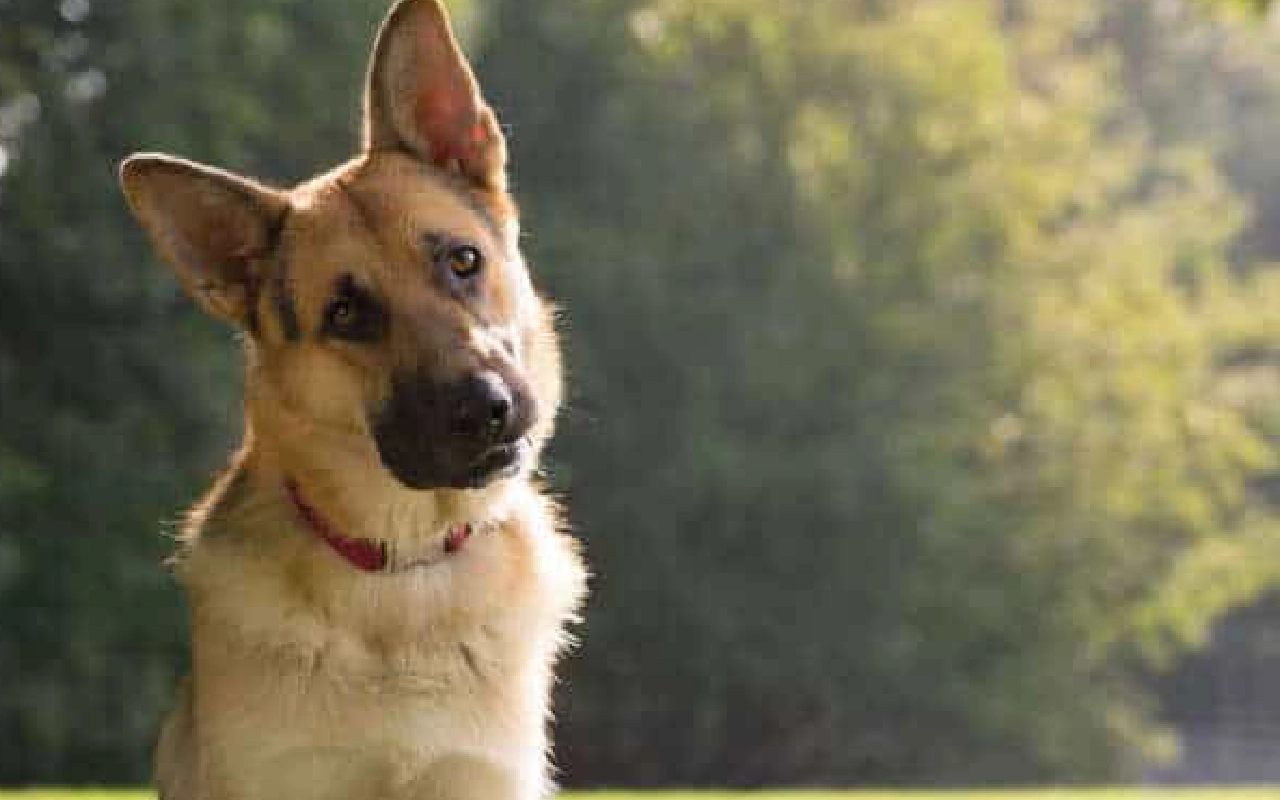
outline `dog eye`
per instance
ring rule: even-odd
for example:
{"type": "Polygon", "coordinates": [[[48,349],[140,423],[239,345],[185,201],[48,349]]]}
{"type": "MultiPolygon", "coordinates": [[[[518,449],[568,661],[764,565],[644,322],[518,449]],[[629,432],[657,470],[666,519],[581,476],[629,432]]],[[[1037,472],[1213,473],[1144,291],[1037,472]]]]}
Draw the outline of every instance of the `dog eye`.
{"type": "Polygon", "coordinates": [[[333,331],[340,331],[350,326],[357,315],[354,305],[349,298],[338,298],[331,302],[326,310],[325,319],[325,326],[333,331]]]}
{"type": "Polygon", "coordinates": [[[387,315],[381,303],[368,291],[360,287],[348,276],[344,276],[338,283],[336,296],[325,307],[321,329],[321,334],[356,342],[375,342],[382,337],[387,326],[387,315]]]}
{"type": "Polygon", "coordinates": [[[471,278],[479,272],[483,264],[483,257],[476,247],[469,245],[461,245],[451,249],[447,256],[450,269],[457,278],[471,278]]]}

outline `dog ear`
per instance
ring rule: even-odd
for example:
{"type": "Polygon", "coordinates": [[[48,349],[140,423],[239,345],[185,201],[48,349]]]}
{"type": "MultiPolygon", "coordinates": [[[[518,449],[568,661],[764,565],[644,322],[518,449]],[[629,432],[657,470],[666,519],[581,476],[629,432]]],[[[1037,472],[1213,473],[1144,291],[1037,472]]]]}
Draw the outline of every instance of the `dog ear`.
{"type": "Polygon", "coordinates": [[[483,101],[475,78],[452,33],[447,14],[437,0],[401,0],[390,10],[377,36],[369,68],[365,93],[364,142],[365,150],[406,149],[424,161],[444,169],[456,171],[483,188],[498,190],[504,189],[505,144],[492,110],[483,101]]]}
{"type": "Polygon", "coordinates": [[[173,265],[189,294],[213,315],[244,326],[250,313],[255,281],[253,261],[270,253],[289,204],[283,195],[240,177],[192,162],[157,154],[138,154],[122,162],[119,175],[127,201],[157,251],[173,265]]]}

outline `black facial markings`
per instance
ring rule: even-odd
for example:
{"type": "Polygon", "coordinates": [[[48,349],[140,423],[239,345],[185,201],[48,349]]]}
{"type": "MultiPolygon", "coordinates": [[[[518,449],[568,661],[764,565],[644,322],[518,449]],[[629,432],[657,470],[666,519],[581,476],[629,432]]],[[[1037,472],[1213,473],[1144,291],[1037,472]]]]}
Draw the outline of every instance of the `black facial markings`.
{"type": "Polygon", "coordinates": [[[479,667],[478,661],[470,645],[462,641],[459,646],[462,657],[469,669],[479,678],[485,678],[479,667]]]}
{"type": "Polygon", "coordinates": [[[352,342],[368,344],[379,341],[385,336],[389,321],[389,315],[383,302],[371,291],[359,285],[351,274],[344,274],[336,281],[334,293],[326,308],[320,327],[320,335],[352,342]]]}
{"type": "Polygon", "coordinates": [[[245,326],[249,334],[255,337],[260,334],[260,323],[258,307],[260,292],[260,282],[256,280],[249,280],[246,284],[246,311],[245,326]]]}
{"type": "MultiPolygon", "coordinates": [[[[246,271],[245,288],[246,310],[245,327],[252,336],[260,336],[261,324],[258,305],[261,294],[263,281],[258,277],[258,273],[251,264],[246,271]]],[[[268,232],[269,244],[267,251],[278,255],[280,240],[292,210],[292,206],[286,206],[271,223],[268,232]]]]}
{"type": "Polygon", "coordinates": [[[434,232],[428,232],[423,235],[423,240],[425,245],[428,258],[433,265],[436,262],[446,243],[450,241],[450,237],[446,234],[434,232]]]}
{"type": "Polygon", "coordinates": [[[293,209],[291,205],[286,205],[279,213],[276,219],[273,220],[270,226],[269,237],[271,244],[269,249],[273,251],[277,249],[279,242],[293,209]]]}
{"type": "Polygon", "coordinates": [[[301,328],[294,299],[290,287],[287,262],[282,260],[271,279],[271,299],[283,333],[287,341],[297,341],[301,335],[301,328]]]}

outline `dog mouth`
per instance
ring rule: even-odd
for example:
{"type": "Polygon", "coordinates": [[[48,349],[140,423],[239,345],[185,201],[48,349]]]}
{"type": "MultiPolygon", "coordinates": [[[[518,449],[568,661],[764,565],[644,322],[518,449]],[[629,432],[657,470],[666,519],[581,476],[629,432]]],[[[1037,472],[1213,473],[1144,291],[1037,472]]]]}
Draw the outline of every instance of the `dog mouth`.
{"type": "Polygon", "coordinates": [[[464,460],[459,459],[450,464],[448,460],[440,461],[429,459],[424,462],[412,457],[405,457],[405,451],[390,447],[381,447],[383,464],[398,481],[408,488],[416,490],[447,489],[477,490],[483,488],[497,481],[517,475],[524,466],[532,451],[532,443],[527,435],[514,441],[497,443],[464,460]]]}
{"type": "Polygon", "coordinates": [[[487,371],[447,384],[435,384],[420,376],[393,382],[391,394],[379,408],[370,412],[370,429],[383,465],[402,485],[415,490],[444,489],[478,489],[500,479],[517,475],[535,451],[530,436],[536,416],[535,404],[523,382],[487,371]]]}
{"type": "Polygon", "coordinates": [[[467,470],[464,488],[481,488],[496,480],[508,477],[518,473],[531,447],[529,439],[526,435],[513,442],[499,444],[489,448],[480,455],[467,470]]]}

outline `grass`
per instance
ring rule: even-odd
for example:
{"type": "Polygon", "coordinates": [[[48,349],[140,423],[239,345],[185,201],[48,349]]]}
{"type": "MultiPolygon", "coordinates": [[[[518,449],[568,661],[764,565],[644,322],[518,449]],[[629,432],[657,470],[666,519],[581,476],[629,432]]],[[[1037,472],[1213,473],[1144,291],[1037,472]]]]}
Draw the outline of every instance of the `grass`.
{"type": "MultiPolygon", "coordinates": [[[[873,790],[842,792],[756,792],[746,793],[724,792],[600,792],[570,793],[562,796],[563,800],[1163,800],[1280,800],[1280,787],[1272,788],[1231,789],[1114,788],[971,791],[897,791],[873,790]]],[[[64,790],[0,790],[0,800],[154,800],[154,795],[144,791],[64,790]]]]}

